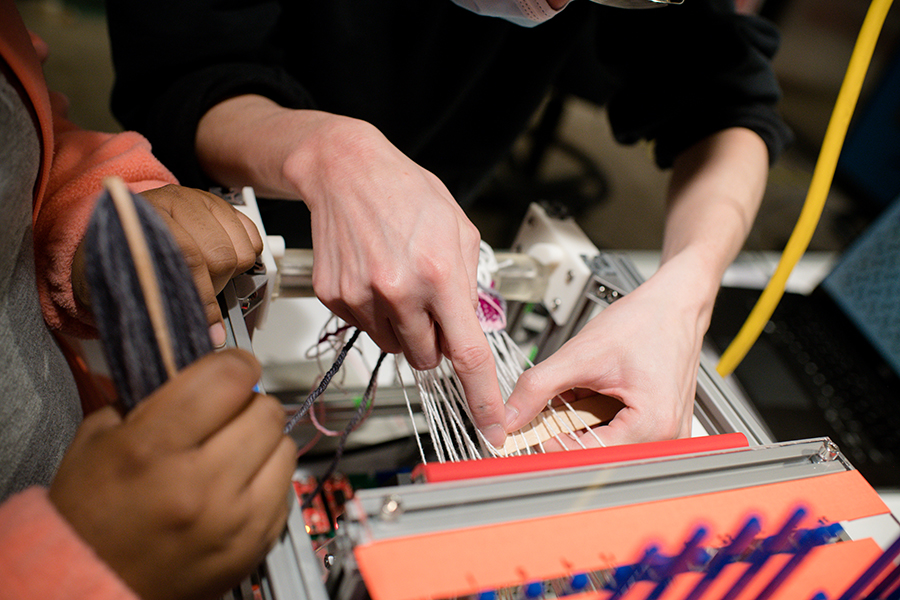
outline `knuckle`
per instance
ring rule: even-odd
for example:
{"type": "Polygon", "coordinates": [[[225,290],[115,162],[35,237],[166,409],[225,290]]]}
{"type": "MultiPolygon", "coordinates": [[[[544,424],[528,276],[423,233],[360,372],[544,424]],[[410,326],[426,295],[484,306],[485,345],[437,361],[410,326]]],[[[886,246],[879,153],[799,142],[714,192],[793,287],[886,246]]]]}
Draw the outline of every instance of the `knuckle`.
{"type": "Polygon", "coordinates": [[[471,374],[480,372],[484,369],[485,365],[489,364],[492,358],[491,352],[487,346],[477,345],[465,345],[455,350],[452,355],[452,361],[455,369],[464,374],[471,374]]]}
{"type": "Polygon", "coordinates": [[[208,248],[205,252],[205,260],[208,270],[213,274],[231,274],[238,265],[238,257],[234,248],[229,244],[221,244],[208,248]]]}
{"type": "Polygon", "coordinates": [[[249,270],[254,267],[257,261],[257,258],[262,251],[261,247],[257,250],[256,248],[251,246],[251,250],[247,251],[235,252],[235,257],[236,265],[235,272],[241,273],[249,270]]]}
{"type": "MultiPolygon", "coordinates": [[[[289,473],[294,471],[294,465],[296,464],[298,449],[296,442],[289,435],[283,435],[280,443],[274,454],[280,462],[284,471],[289,473]]],[[[288,481],[285,486],[286,491],[292,487],[288,481]]]]}
{"type": "Polygon", "coordinates": [[[480,247],[481,239],[480,231],[478,229],[471,221],[465,220],[460,227],[460,233],[461,237],[470,249],[473,248],[477,249],[480,247]]]}
{"type": "Polygon", "coordinates": [[[371,285],[374,293],[390,303],[402,303],[409,295],[410,285],[407,285],[401,272],[395,269],[380,269],[372,273],[371,285]]]}
{"type": "Polygon", "coordinates": [[[678,438],[681,430],[680,421],[676,419],[667,420],[667,421],[658,428],[658,436],[662,439],[674,439],[678,438]]]}
{"type": "Polygon", "coordinates": [[[167,512],[172,526],[177,529],[186,529],[191,528],[203,518],[208,504],[205,492],[201,489],[205,486],[196,485],[196,477],[186,477],[182,479],[184,484],[173,483],[169,487],[167,497],[167,512]]]}
{"type": "Polygon", "coordinates": [[[186,264],[191,272],[207,268],[206,257],[199,246],[191,241],[190,243],[182,244],[181,246],[182,254],[186,264]]]}
{"type": "Polygon", "coordinates": [[[646,428],[646,437],[649,439],[665,440],[678,438],[681,432],[682,419],[680,414],[674,408],[671,410],[664,410],[663,414],[658,414],[656,418],[651,420],[653,426],[646,428]]]}
{"type": "Polygon", "coordinates": [[[330,308],[343,298],[338,289],[332,285],[330,280],[327,280],[314,274],[312,281],[313,290],[322,303],[330,308]]]}
{"type": "Polygon", "coordinates": [[[516,388],[521,390],[529,397],[538,391],[543,388],[543,378],[539,370],[533,367],[521,373],[516,384],[516,388]]]}
{"type": "Polygon", "coordinates": [[[335,303],[341,303],[352,309],[359,309],[366,306],[371,297],[365,290],[354,284],[342,283],[336,296],[332,296],[331,301],[335,303]]]}
{"type": "MultiPolygon", "coordinates": [[[[393,334],[388,335],[388,334],[379,329],[373,329],[367,332],[371,338],[381,350],[389,354],[396,354],[402,351],[402,347],[399,342],[393,334]]],[[[413,367],[422,370],[420,367],[413,365],[413,367]]]]}
{"type": "Polygon", "coordinates": [[[425,254],[417,257],[416,264],[417,273],[418,277],[431,285],[437,284],[448,279],[454,270],[454,266],[449,259],[442,255],[436,254],[425,254]]]}
{"type": "Polygon", "coordinates": [[[219,382],[226,388],[245,385],[249,382],[254,384],[259,377],[260,369],[254,358],[244,359],[236,352],[220,352],[210,356],[211,368],[210,381],[219,382]]]}
{"type": "Polygon", "coordinates": [[[204,310],[208,324],[211,325],[222,320],[222,316],[217,299],[215,297],[211,297],[204,303],[204,310]]]}
{"type": "Polygon", "coordinates": [[[130,478],[145,472],[158,460],[158,450],[147,437],[135,436],[125,444],[120,444],[121,450],[119,454],[119,473],[130,478]]]}
{"type": "Polygon", "coordinates": [[[494,406],[480,399],[476,399],[472,400],[468,400],[469,409],[473,417],[477,420],[483,417],[487,417],[493,412],[494,406]]]}

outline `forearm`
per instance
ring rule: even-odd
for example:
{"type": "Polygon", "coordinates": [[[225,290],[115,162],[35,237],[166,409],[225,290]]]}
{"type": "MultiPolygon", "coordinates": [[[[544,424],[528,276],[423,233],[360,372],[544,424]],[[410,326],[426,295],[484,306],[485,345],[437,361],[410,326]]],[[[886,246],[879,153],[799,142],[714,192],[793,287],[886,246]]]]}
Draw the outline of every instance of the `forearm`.
{"type": "Polygon", "coordinates": [[[324,148],[322,143],[323,131],[333,125],[354,120],[314,110],[297,110],[284,108],[266,97],[252,95],[245,95],[228,99],[209,110],[199,122],[196,138],[196,150],[201,166],[207,175],[226,186],[252,185],[260,195],[296,199],[302,198],[302,170],[296,169],[298,162],[295,157],[307,154],[314,148],[324,148]]]}
{"type": "Polygon", "coordinates": [[[765,144],[756,134],[746,129],[735,128],[723,131],[707,138],[686,151],[675,162],[668,195],[668,208],[660,267],[683,269],[691,276],[686,282],[702,313],[711,311],[722,276],[743,245],[753,223],[765,188],[768,170],[768,154],[765,144]]]}

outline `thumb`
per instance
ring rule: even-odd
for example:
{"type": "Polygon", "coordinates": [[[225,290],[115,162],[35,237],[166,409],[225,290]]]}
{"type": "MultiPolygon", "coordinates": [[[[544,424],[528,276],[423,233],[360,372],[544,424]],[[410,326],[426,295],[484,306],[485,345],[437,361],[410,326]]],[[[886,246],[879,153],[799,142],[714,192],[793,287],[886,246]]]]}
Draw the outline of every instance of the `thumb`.
{"type": "Polygon", "coordinates": [[[546,407],[549,401],[558,395],[575,387],[577,382],[569,378],[566,374],[576,371],[566,367],[565,362],[560,360],[557,353],[524,372],[519,378],[507,401],[506,408],[507,413],[506,432],[513,432],[525,426],[542,410],[546,407]]]}

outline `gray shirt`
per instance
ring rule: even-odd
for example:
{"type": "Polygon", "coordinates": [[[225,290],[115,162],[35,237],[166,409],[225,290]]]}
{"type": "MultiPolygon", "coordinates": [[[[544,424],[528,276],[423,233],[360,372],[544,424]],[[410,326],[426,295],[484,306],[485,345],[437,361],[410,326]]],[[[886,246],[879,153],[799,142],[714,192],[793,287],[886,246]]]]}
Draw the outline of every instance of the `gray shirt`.
{"type": "Polygon", "coordinates": [[[80,403],[72,375],[63,356],[43,320],[35,280],[32,222],[33,191],[40,163],[40,144],[35,119],[29,108],[30,104],[8,66],[0,58],[0,500],[29,486],[49,484],[82,418],[80,403]]]}

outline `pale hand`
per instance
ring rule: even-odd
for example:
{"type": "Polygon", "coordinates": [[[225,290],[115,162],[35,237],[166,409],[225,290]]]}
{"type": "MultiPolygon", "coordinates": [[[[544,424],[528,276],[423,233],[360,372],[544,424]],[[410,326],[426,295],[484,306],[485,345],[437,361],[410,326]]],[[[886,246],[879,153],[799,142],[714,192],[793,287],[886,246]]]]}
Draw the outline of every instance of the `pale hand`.
{"type": "Polygon", "coordinates": [[[330,115],[314,128],[315,150],[298,150],[286,161],[284,171],[311,210],[314,254],[313,285],[317,295],[328,308],[349,323],[364,330],[386,353],[403,352],[410,364],[419,370],[435,367],[443,354],[451,361],[461,381],[475,423],[493,444],[503,444],[505,416],[492,354],[476,316],[476,280],[480,235],[441,181],[397,150],[377,129],[364,122],[330,115]]]}
{"type": "MultiPolygon", "coordinates": [[[[516,385],[508,404],[520,412],[507,429],[512,432],[526,424],[558,394],[569,400],[600,394],[619,400],[624,406],[608,424],[594,429],[594,433],[606,446],[691,436],[692,410],[703,335],[708,325],[708,317],[699,316],[693,301],[683,302],[676,291],[681,284],[676,273],[661,271],[629,294],[616,301],[586,324],[582,330],[548,358],[525,372],[516,385]]],[[[589,431],[578,435],[586,447],[597,446],[598,442],[589,431]]],[[[569,447],[578,447],[574,441],[567,440],[569,447]]]]}

